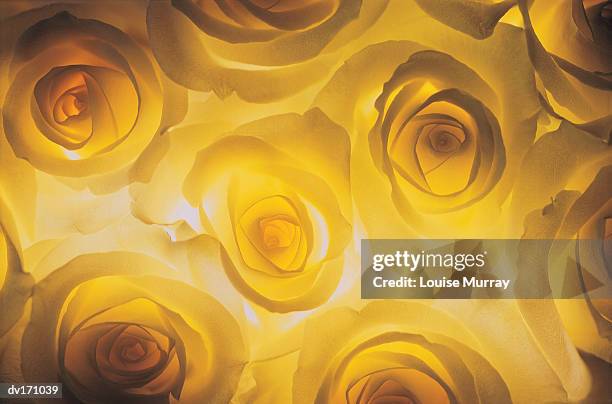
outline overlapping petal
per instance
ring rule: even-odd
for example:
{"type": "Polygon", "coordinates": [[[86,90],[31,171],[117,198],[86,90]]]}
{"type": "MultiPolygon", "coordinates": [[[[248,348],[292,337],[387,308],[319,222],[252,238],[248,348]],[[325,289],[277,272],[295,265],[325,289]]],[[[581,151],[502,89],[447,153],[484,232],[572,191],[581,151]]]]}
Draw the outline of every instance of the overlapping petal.
{"type": "Polygon", "coordinates": [[[239,326],[226,309],[211,296],[173,278],[172,269],[145,255],[121,252],[82,255],[76,258],[37,284],[34,290],[32,316],[24,334],[22,348],[22,365],[24,376],[29,381],[62,381],[71,393],[82,401],[117,400],[124,402],[169,402],[172,397],[180,402],[191,402],[205,396],[212,403],[226,403],[233,394],[246,359],[246,350],[239,326]]]}
{"type": "Polygon", "coordinates": [[[10,210],[0,198],[0,307],[2,307],[3,314],[0,319],[0,337],[2,337],[8,330],[20,317],[23,314],[24,306],[31,293],[33,282],[32,276],[24,272],[22,260],[22,253],[20,249],[19,237],[10,210]]]}

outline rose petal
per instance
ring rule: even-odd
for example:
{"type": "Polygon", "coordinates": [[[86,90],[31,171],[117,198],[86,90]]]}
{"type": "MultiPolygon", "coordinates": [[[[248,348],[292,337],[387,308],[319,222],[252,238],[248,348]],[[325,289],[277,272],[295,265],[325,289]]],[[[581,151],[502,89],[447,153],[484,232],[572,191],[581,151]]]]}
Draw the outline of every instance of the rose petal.
{"type": "Polygon", "coordinates": [[[5,204],[0,198],[0,305],[3,309],[4,314],[0,318],[0,337],[4,335],[15,323],[22,316],[25,305],[31,294],[31,289],[34,283],[32,276],[28,273],[25,273],[22,267],[22,259],[19,244],[19,240],[14,223],[9,210],[5,204]]]}
{"type": "Polygon", "coordinates": [[[492,3],[470,0],[453,0],[449,1],[435,0],[416,0],[417,4],[432,17],[452,27],[477,39],[483,39],[489,37],[493,32],[498,22],[506,13],[511,8],[515,5],[515,0],[508,0],[492,3]]]}

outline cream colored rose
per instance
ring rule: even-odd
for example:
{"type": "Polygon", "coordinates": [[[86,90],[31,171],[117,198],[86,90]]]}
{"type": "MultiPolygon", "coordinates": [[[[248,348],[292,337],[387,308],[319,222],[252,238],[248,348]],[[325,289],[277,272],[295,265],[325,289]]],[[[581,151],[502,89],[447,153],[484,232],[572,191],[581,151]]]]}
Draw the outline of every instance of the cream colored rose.
{"type": "Polygon", "coordinates": [[[380,302],[369,304],[358,312],[347,309],[333,310],[310,322],[305,330],[304,341],[293,382],[293,399],[295,404],[322,403],[374,404],[379,403],[511,403],[512,399],[505,381],[491,363],[473,347],[465,344],[473,339],[460,324],[437,310],[416,303],[400,302],[380,302]]]}
{"type": "Polygon", "coordinates": [[[339,58],[333,53],[356,38],[375,22],[386,7],[388,0],[363,1],[359,0],[258,1],[212,0],[167,0],[150,2],[147,18],[151,43],[160,64],[172,79],[189,88],[201,91],[213,91],[222,98],[234,92],[247,101],[264,102],[292,95],[322,78],[339,58]]]}
{"type": "Polygon", "coordinates": [[[139,158],[154,137],[181,118],[185,111],[186,92],[175,87],[164,79],[138,32],[142,22],[134,22],[127,33],[109,24],[118,19],[125,26],[123,17],[131,15],[136,19],[143,13],[130,6],[125,8],[119,18],[117,7],[109,7],[105,10],[78,5],[52,5],[27,11],[12,17],[10,23],[3,24],[3,42],[0,55],[1,67],[3,132],[16,156],[28,161],[36,168],[51,174],[69,177],[83,177],[107,173],[129,166],[139,158]]]}
{"type": "MultiPolygon", "coordinates": [[[[534,211],[526,217],[524,238],[549,240],[540,244],[539,251],[522,249],[519,264],[519,276],[516,281],[517,287],[534,289],[543,295],[560,298],[553,301],[533,302],[521,302],[521,308],[525,317],[539,339],[543,341],[554,361],[566,361],[579,362],[574,347],[566,342],[569,338],[581,351],[585,351],[605,360],[610,356],[609,336],[611,332],[610,307],[612,288],[610,265],[609,219],[612,196],[609,189],[611,166],[602,168],[583,193],[566,190],[557,193],[552,203],[534,211]],[[550,327],[541,328],[541,316],[561,320],[554,326],[560,328],[558,332],[552,332],[550,327]],[[568,353],[560,356],[554,349],[561,341],[566,341],[564,345],[568,353]],[[562,337],[551,338],[551,333],[562,337]]],[[[574,380],[574,375],[567,375],[568,380],[574,380]]]]}
{"type": "Polygon", "coordinates": [[[64,398],[72,395],[84,402],[150,402],[161,401],[227,403],[233,395],[247,355],[239,326],[228,311],[211,296],[173,278],[172,269],[145,255],[123,252],[112,252],[79,256],[38,283],[34,289],[31,319],[23,336],[21,359],[24,379],[29,382],[64,382],[64,398]]]}
{"type": "MultiPolygon", "coordinates": [[[[346,133],[318,110],[310,110],[302,116],[291,114],[269,117],[240,127],[200,151],[182,189],[188,201],[199,209],[203,228],[218,238],[227,251],[226,270],[231,281],[244,296],[269,310],[283,312],[309,309],[324,303],[335,290],[343,271],[343,252],[350,239],[350,225],[346,218],[350,215],[350,194],[348,188],[348,145],[346,133]]],[[[195,127],[184,131],[197,133],[195,127]]],[[[181,136],[177,131],[173,136],[181,136]]]]}
{"type": "Polygon", "coordinates": [[[609,76],[612,71],[612,37],[610,33],[611,4],[604,0],[549,1],[543,0],[496,1],[490,0],[480,2],[462,1],[416,0],[419,6],[431,16],[446,25],[483,41],[494,33],[500,20],[523,28],[531,60],[538,76],[538,88],[543,106],[553,114],[578,124],[588,123],[587,128],[602,137],[609,138],[610,120],[610,102],[612,95],[612,83],[609,76]]]}
{"type": "Polygon", "coordinates": [[[498,122],[486,105],[495,105],[496,101],[492,96],[492,91],[470,71],[448,56],[434,52],[423,51],[412,55],[410,59],[396,70],[376,102],[378,118],[369,135],[371,153],[375,164],[388,178],[398,205],[414,205],[417,210],[439,212],[459,209],[474,203],[490,192],[493,186],[497,184],[505,167],[506,154],[498,122]],[[466,92],[444,84],[447,70],[454,70],[453,78],[457,84],[470,88],[466,92]],[[480,99],[475,98],[469,93],[479,93],[480,99]]]}
{"type": "Polygon", "coordinates": [[[569,239],[573,237],[577,238],[576,267],[567,270],[575,269],[581,290],[573,290],[578,294],[584,294],[586,302],[601,337],[608,338],[612,335],[612,191],[609,185],[612,180],[612,165],[603,168],[590,186],[573,204],[559,230],[558,239],[569,239]]]}
{"type": "Polygon", "coordinates": [[[335,75],[317,97],[315,104],[350,131],[354,144],[352,158],[352,188],[359,215],[368,233],[381,237],[393,237],[422,234],[464,237],[469,234],[475,237],[504,232],[500,206],[510,193],[518,166],[535,135],[535,119],[540,109],[533,83],[529,84],[530,65],[525,49],[520,48],[521,32],[511,27],[499,26],[495,34],[483,42],[462,37],[451,43],[426,39],[428,26],[417,24],[422,31],[417,38],[432,46],[406,41],[387,42],[370,46],[352,57],[335,75]],[[494,58],[486,55],[494,48],[494,58]],[[504,52],[503,47],[510,47],[512,51],[504,52]]]}
{"type": "Polygon", "coordinates": [[[523,16],[526,37],[529,45],[531,58],[543,85],[542,93],[554,113],[576,123],[581,123],[604,120],[596,123],[605,125],[600,129],[590,125],[590,129],[609,140],[610,136],[610,120],[612,96],[612,82],[609,77],[612,70],[612,41],[610,17],[610,2],[601,0],[581,0],[550,3],[542,0],[531,2],[520,0],[519,6],[523,16]]]}

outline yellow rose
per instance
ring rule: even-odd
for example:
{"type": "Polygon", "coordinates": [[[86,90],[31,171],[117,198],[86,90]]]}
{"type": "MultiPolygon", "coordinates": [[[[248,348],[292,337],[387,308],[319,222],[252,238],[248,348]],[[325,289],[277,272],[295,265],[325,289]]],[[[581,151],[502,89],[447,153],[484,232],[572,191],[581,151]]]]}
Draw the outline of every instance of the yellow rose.
{"type": "MultiPolygon", "coordinates": [[[[227,251],[226,270],[230,279],[246,298],[272,311],[284,312],[309,309],[324,303],[335,290],[343,271],[343,252],[350,238],[350,225],[345,217],[350,217],[350,194],[348,188],[348,164],[349,146],[346,133],[315,108],[303,115],[291,114],[270,117],[244,125],[201,150],[183,185],[183,191],[189,203],[199,209],[203,228],[218,238],[227,251]]],[[[198,127],[184,130],[199,135],[198,127]]],[[[180,131],[175,131],[172,136],[180,136],[180,131]]]]}
{"type": "Polygon", "coordinates": [[[526,218],[523,238],[528,242],[519,244],[518,275],[514,285],[520,294],[556,299],[518,300],[523,317],[537,341],[541,344],[543,353],[554,368],[560,369],[559,375],[571,399],[583,399],[587,402],[596,402],[602,399],[600,389],[591,389],[581,381],[590,371],[597,385],[597,380],[601,375],[589,353],[607,361],[611,353],[608,339],[610,334],[610,299],[612,295],[606,230],[612,197],[610,193],[611,165],[602,168],[589,186],[583,193],[565,190],[558,193],[546,207],[531,212],[526,218]],[[541,239],[536,245],[532,239],[541,239]]]}
{"type": "MultiPolygon", "coordinates": [[[[546,244],[541,243],[538,251],[523,250],[519,263],[521,267],[516,287],[539,291],[543,295],[559,298],[553,302],[532,303],[522,302],[521,307],[526,318],[539,338],[549,347],[559,343],[560,337],[550,338],[551,334],[569,336],[580,349],[607,360],[611,353],[608,339],[612,332],[611,309],[612,285],[610,270],[610,224],[612,194],[609,187],[612,166],[603,167],[582,195],[576,191],[560,191],[550,204],[531,213],[525,220],[525,239],[548,239],[546,244]],[[561,318],[563,330],[555,334],[549,327],[542,329],[539,324],[543,313],[549,318],[561,318]]],[[[575,359],[575,353],[565,356],[556,356],[555,360],[575,359]]]]}
{"type": "Polygon", "coordinates": [[[446,237],[480,236],[501,233],[504,228],[499,222],[502,203],[509,195],[519,163],[535,136],[536,117],[540,110],[533,81],[529,79],[531,68],[525,49],[521,47],[521,32],[513,27],[499,26],[494,35],[483,41],[462,37],[452,40],[446,37],[447,42],[425,39],[433,28],[418,24],[424,30],[417,37],[429,46],[407,41],[391,41],[370,46],[348,60],[316,98],[315,104],[350,131],[354,143],[351,167],[352,188],[356,204],[367,231],[381,238],[411,235],[442,235],[446,237]]]}
{"type": "Polygon", "coordinates": [[[323,77],[326,71],[337,58],[329,57],[333,52],[358,36],[374,23],[386,7],[388,0],[363,1],[359,0],[266,1],[165,0],[150,2],[147,18],[151,43],[160,64],[172,79],[189,88],[201,91],[213,91],[222,98],[234,92],[247,101],[264,102],[292,95],[323,77]]]}
{"type": "MultiPolygon", "coordinates": [[[[486,330],[475,335],[465,328],[464,324],[436,309],[415,302],[382,301],[369,304],[359,311],[348,309],[335,309],[308,321],[304,335],[304,341],[293,380],[293,400],[294,404],[327,403],[369,404],[382,403],[499,403],[526,402],[530,394],[534,403],[544,398],[559,397],[558,384],[549,371],[548,364],[539,357],[533,345],[521,330],[520,318],[507,312],[505,320],[513,322],[502,326],[514,331],[513,339],[504,341],[504,350],[529,353],[530,364],[524,368],[539,369],[537,386],[522,374],[516,374],[522,363],[516,356],[503,358],[495,341],[501,344],[499,334],[490,339],[486,330]],[[521,387],[509,391],[509,382],[521,387]],[[511,398],[510,391],[517,395],[511,398]]],[[[486,306],[482,305],[478,315],[486,313],[486,306]]]]}
{"type": "Polygon", "coordinates": [[[519,5],[524,20],[525,32],[534,66],[544,86],[542,93],[555,113],[575,123],[579,123],[607,119],[603,133],[609,141],[610,133],[610,119],[612,96],[612,82],[609,77],[612,70],[612,37],[610,33],[612,8],[607,0],[584,0],[551,2],[539,0],[531,2],[520,0],[519,5]]]}
{"type": "Polygon", "coordinates": [[[588,189],[574,201],[566,216],[557,236],[560,239],[569,239],[574,237],[577,239],[576,266],[567,270],[576,270],[576,276],[580,281],[581,290],[573,290],[577,294],[584,294],[586,302],[601,337],[608,338],[612,335],[612,190],[609,185],[612,181],[612,165],[603,168],[588,189]]]}
{"type": "Polygon", "coordinates": [[[609,138],[610,122],[610,107],[612,84],[609,76],[612,71],[612,61],[610,26],[611,11],[610,2],[603,0],[549,1],[544,0],[466,1],[416,0],[419,6],[433,18],[455,29],[478,39],[485,39],[493,33],[500,20],[523,28],[531,60],[540,80],[538,87],[543,105],[554,115],[563,117],[575,123],[595,122],[595,126],[605,125],[599,128],[590,125],[589,129],[599,132],[609,138]]]}
{"type": "Polygon", "coordinates": [[[435,52],[424,51],[412,55],[406,63],[399,66],[390,80],[386,83],[381,96],[377,99],[378,119],[369,136],[371,153],[375,163],[387,176],[393,188],[393,195],[401,205],[413,204],[420,211],[449,211],[468,206],[486,195],[499,180],[505,167],[505,151],[498,122],[486,105],[494,105],[496,101],[491,95],[492,91],[469,70],[448,56],[435,52]],[[447,70],[453,71],[453,79],[470,89],[462,91],[445,82],[447,70]],[[481,93],[481,99],[475,98],[469,93],[481,93]]]}
{"type": "Polygon", "coordinates": [[[30,275],[23,272],[21,253],[19,249],[18,239],[15,226],[10,212],[4,202],[0,198],[0,307],[2,307],[3,314],[0,318],[0,337],[2,337],[8,330],[19,318],[23,313],[23,308],[27,300],[30,296],[33,283],[33,279],[30,275]]]}
{"type": "Polygon", "coordinates": [[[106,173],[127,167],[136,162],[154,137],[183,116],[186,106],[186,91],[177,88],[163,77],[143,41],[143,22],[134,22],[131,26],[125,23],[125,16],[144,17],[143,12],[128,6],[121,10],[111,7],[102,12],[98,6],[76,5],[52,5],[18,14],[3,23],[0,72],[4,134],[17,157],[27,160],[36,168],[54,175],[70,177],[84,177],[106,173]],[[108,24],[112,19],[121,21],[128,33],[108,24]]]}
{"type": "Polygon", "coordinates": [[[148,402],[161,401],[227,403],[233,395],[247,355],[239,326],[228,311],[211,296],[171,277],[172,270],[154,259],[139,254],[122,252],[80,255],[38,283],[33,291],[32,314],[23,336],[21,358],[24,379],[28,382],[64,382],[64,397],[74,396],[83,402],[148,402]]]}

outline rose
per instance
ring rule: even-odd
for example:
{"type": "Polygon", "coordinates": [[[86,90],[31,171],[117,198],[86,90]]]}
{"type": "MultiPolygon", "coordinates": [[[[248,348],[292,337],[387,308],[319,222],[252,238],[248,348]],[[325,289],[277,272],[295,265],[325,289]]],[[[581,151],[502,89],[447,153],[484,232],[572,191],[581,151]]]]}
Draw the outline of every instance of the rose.
{"type": "Polygon", "coordinates": [[[584,192],[563,190],[556,195],[549,204],[530,213],[525,219],[524,240],[519,243],[518,275],[515,284],[515,289],[519,294],[543,297],[552,297],[556,300],[519,300],[518,304],[526,323],[543,348],[543,353],[554,367],[561,370],[559,375],[571,399],[583,399],[587,402],[603,400],[599,385],[603,376],[597,365],[597,361],[584,352],[591,353],[607,361],[611,355],[607,338],[610,332],[610,276],[607,261],[606,220],[610,213],[610,165],[601,169],[584,192]],[[578,381],[590,372],[594,380],[594,387],[590,392],[587,384],[578,381]],[[542,322],[543,317],[547,319],[545,328],[542,322]],[[541,239],[536,245],[531,239],[541,239]]]}
{"type": "Polygon", "coordinates": [[[222,98],[234,92],[247,101],[264,102],[292,95],[324,76],[331,63],[338,59],[332,53],[354,39],[375,22],[387,5],[387,0],[377,1],[317,0],[305,2],[286,0],[277,2],[224,0],[220,1],[197,0],[150,1],[147,18],[151,43],[160,64],[172,79],[188,88],[204,91],[213,91],[222,98]]]}
{"type": "MultiPolygon", "coordinates": [[[[348,188],[348,162],[349,148],[346,133],[315,108],[302,116],[291,114],[269,117],[242,126],[201,150],[183,185],[183,191],[189,203],[199,209],[203,228],[218,238],[227,251],[226,272],[237,289],[247,298],[271,311],[285,312],[313,308],[325,302],[335,290],[342,274],[343,252],[350,238],[350,226],[346,218],[350,210],[350,194],[348,188]]],[[[185,133],[199,135],[205,129],[184,128],[185,133]]],[[[172,136],[181,136],[177,130],[172,136]]]]}
{"type": "MultiPolygon", "coordinates": [[[[565,268],[564,279],[563,289],[569,299],[555,299],[555,306],[566,330],[577,347],[594,380],[594,387],[585,401],[605,401],[607,394],[607,383],[608,375],[604,369],[609,368],[609,360],[611,353],[609,339],[612,334],[612,239],[611,235],[612,195],[609,184],[612,179],[612,166],[603,167],[581,196],[568,198],[569,208],[556,236],[558,241],[550,253],[551,257],[563,257],[568,255],[559,253],[563,246],[569,244],[569,248],[574,249],[573,259],[565,259],[565,266],[559,264],[559,268],[565,268]],[[577,240],[567,243],[568,238],[577,240]]],[[[564,197],[562,193],[556,197],[558,205],[563,205],[564,197]]],[[[552,266],[549,271],[554,272],[552,266]]],[[[556,316],[554,312],[551,317],[556,316]]]]}
{"type": "MultiPolygon", "coordinates": [[[[612,85],[609,75],[612,70],[610,23],[611,8],[609,2],[604,0],[581,0],[550,3],[544,0],[531,1],[527,0],[492,2],[452,1],[438,1],[416,0],[420,7],[438,21],[478,39],[485,39],[491,35],[500,20],[523,27],[529,50],[529,55],[543,85],[539,88],[544,106],[554,115],[561,116],[575,123],[595,121],[608,116],[612,85]],[[506,14],[516,3],[518,10],[506,14]]],[[[601,122],[588,128],[609,138],[609,118],[603,128],[601,122]]]]}
{"type": "Polygon", "coordinates": [[[520,315],[496,306],[497,310],[480,307],[478,316],[491,315],[478,321],[484,329],[467,330],[464,324],[436,309],[413,302],[383,301],[368,304],[361,310],[335,309],[309,321],[306,326],[303,346],[293,380],[293,399],[295,404],[308,403],[389,403],[437,402],[501,403],[537,401],[536,396],[549,398],[560,393],[542,391],[546,379],[551,389],[558,389],[558,383],[550,373],[548,365],[540,356],[529,336],[521,331],[520,315]],[[529,351],[530,364],[524,368],[539,369],[537,385],[519,371],[522,362],[515,357],[520,352],[529,351]],[[512,332],[512,340],[502,341],[504,331],[497,329],[493,336],[485,330],[502,311],[505,319],[498,324],[512,332]],[[504,359],[499,353],[500,343],[507,350],[515,353],[504,359]],[[520,385],[518,389],[510,389],[516,396],[510,397],[509,386],[520,385]]]}
{"type": "Polygon", "coordinates": [[[212,403],[226,403],[231,399],[245,362],[246,352],[239,326],[226,309],[212,297],[172,277],[172,270],[158,261],[141,254],[121,252],[80,255],[38,283],[33,292],[32,315],[22,340],[22,367],[24,379],[30,382],[64,382],[64,396],[74,396],[84,402],[110,401],[117,402],[165,402],[172,400],[189,403],[205,400],[212,403]]]}
{"type": "Polygon", "coordinates": [[[22,265],[21,252],[19,249],[18,239],[15,226],[12,218],[11,213],[1,198],[0,201],[0,306],[4,312],[0,320],[0,337],[2,337],[7,331],[19,318],[23,313],[23,308],[30,295],[33,282],[32,277],[28,274],[23,272],[22,265]]]}
{"type": "Polygon", "coordinates": [[[582,290],[574,290],[579,294],[584,294],[585,299],[600,336],[606,338],[612,335],[612,195],[609,185],[612,179],[612,166],[607,166],[598,173],[593,182],[582,195],[575,200],[569,209],[556,237],[560,239],[577,238],[576,267],[567,270],[575,269],[582,290]]]}
{"type": "Polygon", "coordinates": [[[505,165],[505,151],[498,122],[486,105],[494,105],[495,101],[489,88],[464,66],[443,54],[426,51],[412,55],[408,62],[399,66],[376,102],[379,117],[369,136],[371,152],[375,163],[388,177],[399,204],[415,204],[418,210],[445,211],[458,209],[471,204],[485,196],[499,180],[505,165]],[[446,89],[436,88],[436,82],[445,80],[445,69],[454,71],[454,79],[465,87],[472,87],[468,91],[482,94],[481,100],[475,98],[467,92],[452,88],[446,89]],[[424,69],[428,70],[428,77],[423,76],[424,69]]]}
{"type": "MultiPolygon", "coordinates": [[[[580,348],[603,358],[608,358],[610,353],[606,338],[610,335],[611,326],[610,317],[610,247],[609,236],[612,196],[609,188],[611,165],[601,169],[583,193],[565,190],[558,193],[550,204],[531,213],[525,220],[525,239],[540,238],[549,240],[546,249],[541,248],[537,253],[523,249],[521,260],[525,265],[517,280],[517,287],[535,289],[541,293],[568,299],[555,300],[555,304],[548,304],[549,316],[554,317],[561,315],[565,329],[580,348]]],[[[522,308],[528,321],[532,316],[540,316],[543,309],[525,304],[522,308]]],[[[534,318],[531,323],[536,327],[538,318],[534,318]]]]}
{"type": "Polygon", "coordinates": [[[520,47],[521,33],[512,27],[499,26],[494,34],[483,42],[462,37],[452,43],[436,41],[426,25],[417,39],[441,50],[428,49],[425,45],[405,41],[389,42],[370,46],[352,57],[335,75],[317,97],[315,104],[350,131],[355,143],[352,159],[353,193],[360,215],[369,233],[382,237],[412,234],[478,236],[501,230],[501,225],[495,226],[501,204],[507,197],[512,186],[516,169],[535,134],[535,117],[539,111],[537,94],[526,79],[532,70],[525,50],[520,47]],[[484,62],[480,54],[491,54],[496,57],[484,62]],[[387,212],[387,220],[380,220],[380,211],[387,212]]]}
{"type": "MultiPolygon", "coordinates": [[[[118,9],[110,7],[102,13],[98,8],[84,5],[51,5],[16,15],[3,24],[1,66],[4,134],[16,156],[27,160],[38,169],[56,175],[75,177],[83,177],[106,173],[127,167],[138,159],[155,136],[180,119],[184,113],[186,94],[164,79],[145,46],[140,45],[142,31],[137,22],[124,27],[130,34],[95,18],[109,21],[118,20],[118,9]]],[[[132,178],[144,174],[135,170],[147,168],[147,158],[142,155],[140,168],[133,168],[132,178]]],[[[122,15],[139,16],[133,7],[121,9],[122,15]]]]}
{"type": "MultiPolygon", "coordinates": [[[[524,20],[525,32],[534,65],[544,85],[543,95],[553,112],[575,123],[591,122],[609,116],[610,112],[609,107],[612,96],[612,82],[609,77],[612,67],[612,36],[610,32],[610,2],[601,0],[582,0],[553,3],[539,0],[532,2],[521,0],[519,6],[524,20]]],[[[601,134],[609,140],[610,134],[610,119],[601,129],[601,134]]],[[[598,131],[597,128],[589,128],[598,131]]]]}

